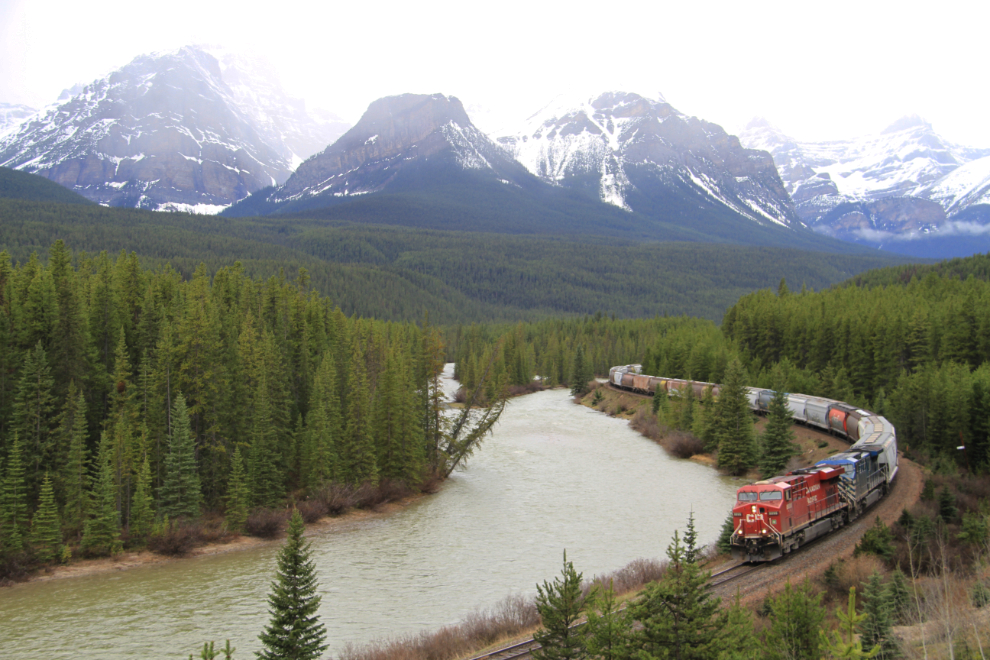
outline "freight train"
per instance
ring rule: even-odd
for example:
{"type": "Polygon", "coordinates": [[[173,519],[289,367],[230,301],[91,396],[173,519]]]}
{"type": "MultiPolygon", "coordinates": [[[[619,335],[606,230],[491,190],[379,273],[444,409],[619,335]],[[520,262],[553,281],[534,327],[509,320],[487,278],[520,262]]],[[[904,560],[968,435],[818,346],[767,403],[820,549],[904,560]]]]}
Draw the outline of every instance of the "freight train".
{"type": "MultiPolygon", "coordinates": [[[[787,404],[795,421],[830,432],[852,442],[848,451],[837,453],[813,465],[739,488],[733,512],[732,554],[734,558],[750,562],[762,562],[774,560],[813,540],[849,523],[887,494],[898,471],[896,430],[883,416],[834,400],[800,394],[786,394],[787,404]]],[[[610,369],[609,382],[613,387],[651,395],[683,396],[689,394],[700,400],[709,389],[716,400],[721,392],[718,384],[642,375],[640,365],[624,365],[610,369]]],[[[757,413],[765,413],[774,395],[772,390],[746,387],[750,408],[757,413]]]]}

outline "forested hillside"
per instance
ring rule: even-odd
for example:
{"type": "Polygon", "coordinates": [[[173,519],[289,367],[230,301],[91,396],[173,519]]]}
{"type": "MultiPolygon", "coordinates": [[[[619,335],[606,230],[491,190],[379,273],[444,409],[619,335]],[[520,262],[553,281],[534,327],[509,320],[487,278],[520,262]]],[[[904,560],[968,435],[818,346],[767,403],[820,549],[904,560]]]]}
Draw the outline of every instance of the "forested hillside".
{"type": "Polygon", "coordinates": [[[341,307],[344,313],[395,321],[420,320],[427,311],[436,324],[529,320],[553,316],[603,313],[626,317],[687,314],[717,320],[742,294],[777,283],[782,276],[818,290],[870,268],[897,263],[897,258],[872,253],[861,257],[778,248],[743,247],[709,243],[639,243],[601,239],[567,239],[328,223],[310,219],[227,218],[0,200],[0,248],[6,248],[14,260],[26,260],[33,250],[43,254],[54,241],[62,238],[73,251],[135,251],[148,266],[170,264],[187,278],[201,262],[212,272],[240,261],[246,275],[266,279],[284,269],[291,277],[301,266],[308,270],[312,287],[341,307]]]}

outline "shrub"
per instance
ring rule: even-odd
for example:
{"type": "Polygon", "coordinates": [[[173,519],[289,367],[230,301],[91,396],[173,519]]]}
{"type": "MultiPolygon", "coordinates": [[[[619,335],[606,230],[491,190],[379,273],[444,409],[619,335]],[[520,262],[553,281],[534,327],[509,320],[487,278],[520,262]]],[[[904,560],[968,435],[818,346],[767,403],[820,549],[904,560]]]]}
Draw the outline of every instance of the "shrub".
{"type": "Polygon", "coordinates": [[[320,502],[327,512],[333,516],[337,516],[343,513],[355,505],[355,490],[352,486],[338,483],[326,483],[314,492],[313,499],[320,502]]]}
{"type": "Polygon", "coordinates": [[[327,514],[327,508],[325,504],[319,500],[315,499],[298,502],[296,506],[306,524],[312,524],[327,514]]]}
{"type": "Polygon", "coordinates": [[[664,443],[670,453],[679,458],[689,458],[692,456],[703,453],[704,449],[704,444],[701,439],[689,433],[678,431],[673,431],[667,437],[664,443]]]}
{"type": "Polygon", "coordinates": [[[275,538],[281,535],[289,518],[289,514],[286,510],[266,508],[257,508],[250,513],[245,524],[245,532],[249,535],[268,539],[275,538]]]}
{"type": "Polygon", "coordinates": [[[148,539],[148,548],[158,554],[170,556],[181,556],[186,554],[200,543],[200,525],[194,522],[175,520],[170,522],[167,518],[163,521],[155,524],[148,539]]]}
{"type": "Polygon", "coordinates": [[[976,608],[980,608],[984,607],[990,603],[990,589],[983,581],[977,581],[973,586],[970,594],[973,605],[976,608]]]}
{"type": "Polygon", "coordinates": [[[865,532],[859,544],[858,543],[853,555],[858,556],[863,553],[873,554],[883,559],[888,561],[893,557],[894,549],[892,532],[882,520],[878,516],[874,525],[865,532]]]}

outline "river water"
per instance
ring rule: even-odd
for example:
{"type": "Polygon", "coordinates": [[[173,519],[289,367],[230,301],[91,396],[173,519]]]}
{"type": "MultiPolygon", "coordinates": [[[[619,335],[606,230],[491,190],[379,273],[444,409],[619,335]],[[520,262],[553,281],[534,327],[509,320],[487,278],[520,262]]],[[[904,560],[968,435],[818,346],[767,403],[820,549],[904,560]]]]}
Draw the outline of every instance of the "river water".
{"type": "MultiPolygon", "coordinates": [[[[682,529],[692,508],[701,541],[714,541],[740,484],[694,462],[670,458],[661,448],[630,429],[627,423],[573,404],[564,389],[527,395],[510,402],[494,432],[463,470],[456,472],[438,494],[420,499],[395,514],[350,521],[310,537],[322,595],[321,617],[327,628],[330,651],[392,635],[434,628],[458,621],[475,608],[493,605],[510,593],[535,594],[535,583],[554,578],[560,571],[563,549],[586,578],[613,571],[640,557],[662,557],[675,529],[682,529]]],[[[250,658],[260,646],[256,637],[267,622],[266,601],[278,547],[265,547],[130,569],[114,573],[23,584],[0,590],[0,657],[9,660],[44,658],[186,658],[206,641],[231,639],[239,658],[250,658]]]]}

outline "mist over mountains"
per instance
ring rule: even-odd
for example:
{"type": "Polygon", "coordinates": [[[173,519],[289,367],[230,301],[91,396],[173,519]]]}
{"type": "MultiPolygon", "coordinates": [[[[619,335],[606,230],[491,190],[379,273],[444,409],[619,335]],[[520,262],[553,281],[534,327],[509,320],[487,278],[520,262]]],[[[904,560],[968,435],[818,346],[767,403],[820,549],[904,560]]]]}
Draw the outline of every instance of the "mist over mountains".
{"type": "Polygon", "coordinates": [[[476,127],[458,99],[440,94],[402,94],[376,100],[353,128],[331,113],[312,109],[283,91],[276,72],[264,63],[215,47],[191,46],[167,53],[141,56],[103,78],[67,89],[55,103],[41,110],[0,103],[0,165],[43,176],[103,205],[230,215],[305,214],[340,220],[515,233],[590,233],[646,240],[700,240],[808,247],[828,238],[926,256],[971,253],[990,240],[990,150],[948,143],[918,116],[905,117],[878,134],[857,139],[816,143],[788,137],[764,119],[753,120],[738,137],[703,119],[682,114],[664,99],[619,91],[555,100],[512,128],[492,137],[476,127]]]}

